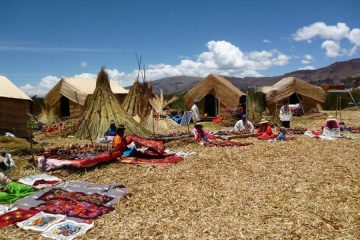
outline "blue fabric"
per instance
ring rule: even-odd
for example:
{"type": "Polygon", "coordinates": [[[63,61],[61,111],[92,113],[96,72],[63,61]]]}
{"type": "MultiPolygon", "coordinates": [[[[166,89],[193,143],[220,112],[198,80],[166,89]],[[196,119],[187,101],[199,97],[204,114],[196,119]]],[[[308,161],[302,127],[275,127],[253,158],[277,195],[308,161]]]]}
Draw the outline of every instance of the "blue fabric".
{"type": "Polygon", "coordinates": [[[127,157],[131,156],[131,155],[134,151],[136,148],[135,147],[133,148],[129,148],[124,151],[122,155],[123,157],[127,157]]]}
{"type": "Polygon", "coordinates": [[[181,115],[176,115],[172,117],[172,120],[179,124],[180,124],[182,117],[181,115]]]}
{"type": "Polygon", "coordinates": [[[280,132],[277,137],[276,140],[281,141],[287,140],[286,139],[286,137],[284,133],[282,132],[280,132]]]}
{"type": "Polygon", "coordinates": [[[116,131],[112,130],[113,129],[108,129],[105,133],[104,135],[107,136],[116,136],[116,131]]]}

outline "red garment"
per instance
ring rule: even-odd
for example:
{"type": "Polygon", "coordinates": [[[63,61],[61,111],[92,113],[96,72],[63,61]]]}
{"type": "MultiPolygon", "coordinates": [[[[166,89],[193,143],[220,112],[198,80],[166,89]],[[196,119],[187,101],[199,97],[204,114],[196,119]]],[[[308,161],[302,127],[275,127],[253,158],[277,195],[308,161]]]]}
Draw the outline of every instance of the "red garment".
{"type": "Polygon", "coordinates": [[[22,208],[19,209],[5,213],[1,215],[0,216],[0,228],[10,226],[15,223],[27,220],[28,219],[38,213],[40,211],[35,210],[31,210],[21,209],[22,208]]]}
{"type": "Polygon", "coordinates": [[[273,135],[272,130],[270,125],[265,126],[259,127],[259,129],[257,131],[257,137],[260,139],[269,139],[273,137],[273,135]]]}
{"type": "Polygon", "coordinates": [[[217,117],[212,120],[213,123],[219,123],[223,121],[224,119],[224,117],[222,116],[218,117],[217,117]]]}

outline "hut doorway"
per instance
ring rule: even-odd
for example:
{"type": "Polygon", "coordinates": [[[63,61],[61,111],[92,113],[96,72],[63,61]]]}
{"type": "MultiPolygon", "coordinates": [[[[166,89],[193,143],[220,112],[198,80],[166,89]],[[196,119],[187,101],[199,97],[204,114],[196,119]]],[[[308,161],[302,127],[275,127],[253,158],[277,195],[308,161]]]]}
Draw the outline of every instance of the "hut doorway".
{"type": "Polygon", "coordinates": [[[60,101],[60,105],[61,117],[68,117],[70,116],[70,112],[69,99],[63,96],[61,96],[60,101]]]}
{"type": "Polygon", "coordinates": [[[209,117],[216,117],[218,112],[218,101],[214,95],[212,94],[208,94],[205,96],[204,103],[204,107],[205,113],[207,113],[209,117]]]}
{"type": "Polygon", "coordinates": [[[302,96],[295,93],[293,93],[289,98],[289,104],[296,104],[301,103],[302,97],[302,96]]]}

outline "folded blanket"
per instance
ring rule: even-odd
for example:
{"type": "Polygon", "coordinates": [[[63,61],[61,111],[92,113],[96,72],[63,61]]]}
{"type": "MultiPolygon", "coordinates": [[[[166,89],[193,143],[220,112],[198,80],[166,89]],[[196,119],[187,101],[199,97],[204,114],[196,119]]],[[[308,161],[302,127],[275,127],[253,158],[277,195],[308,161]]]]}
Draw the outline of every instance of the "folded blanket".
{"type": "Polygon", "coordinates": [[[71,240],[79,236],[84,234],[90,229],[93,227],[93,224],[79,223],[74,221],[68,220],[61,222],[54,225],[48,228],[47,230],[42,233],[42,236],[53,239],[60,240],[71,240]]]}
{"type": "Polygon", "coordinates": [[[40,212],[25,221],[19,222],[18,221],[17,226],[21,228],[26,230],[30,230],[42,232],[46,230],[49,227],[59,222],[64,220],[66,216],[64,215],[54,214],[50,214],[42,212],[40,212]]]}
{"type": "Polygon", "coordinates": [[[10,226],[18,222],[26,220],[38,213],[40,212],[36,210],[17,209],[12,211],[4,213],[5,214],[0,215],[0,228],[10,226]]]}
{"type": "Polygon", "coordinates": [[[39,174],[35,175],[32,175],[23,177],[19,179],[18,178],[18,182],[31,186],[38,189],[47,187],[58,183],[61,181],[63,181],[59,178],[46,174],[39,174]]]}

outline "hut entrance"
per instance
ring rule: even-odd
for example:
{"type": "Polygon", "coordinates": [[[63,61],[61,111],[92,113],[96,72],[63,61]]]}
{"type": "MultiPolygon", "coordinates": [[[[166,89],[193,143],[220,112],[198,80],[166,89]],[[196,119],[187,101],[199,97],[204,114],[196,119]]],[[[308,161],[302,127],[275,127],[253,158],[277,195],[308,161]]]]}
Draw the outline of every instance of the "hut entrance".
{"type": "Polygon", "coordinates": [[[70,116],[69,99],[63,96],[61,96],[60,101],[60,107],[61,113],[61,117],[68,117],[70,116]]]}
{"type": "Polygon", "coordinates": [[[296,104],[301,103],[301,98],[302,96],[295,93],[293,93],[289,98],[289,104],[296,104]]]}
{"type": "Polygon", "coordinates": [[[209,117],[215,117],[217,116],[218,108],[218,101],[213,94],[207,94],[205,97],[204,102],[205,106],[204,111],[205,109],[205,113],[207,113],[209,117]]]}

